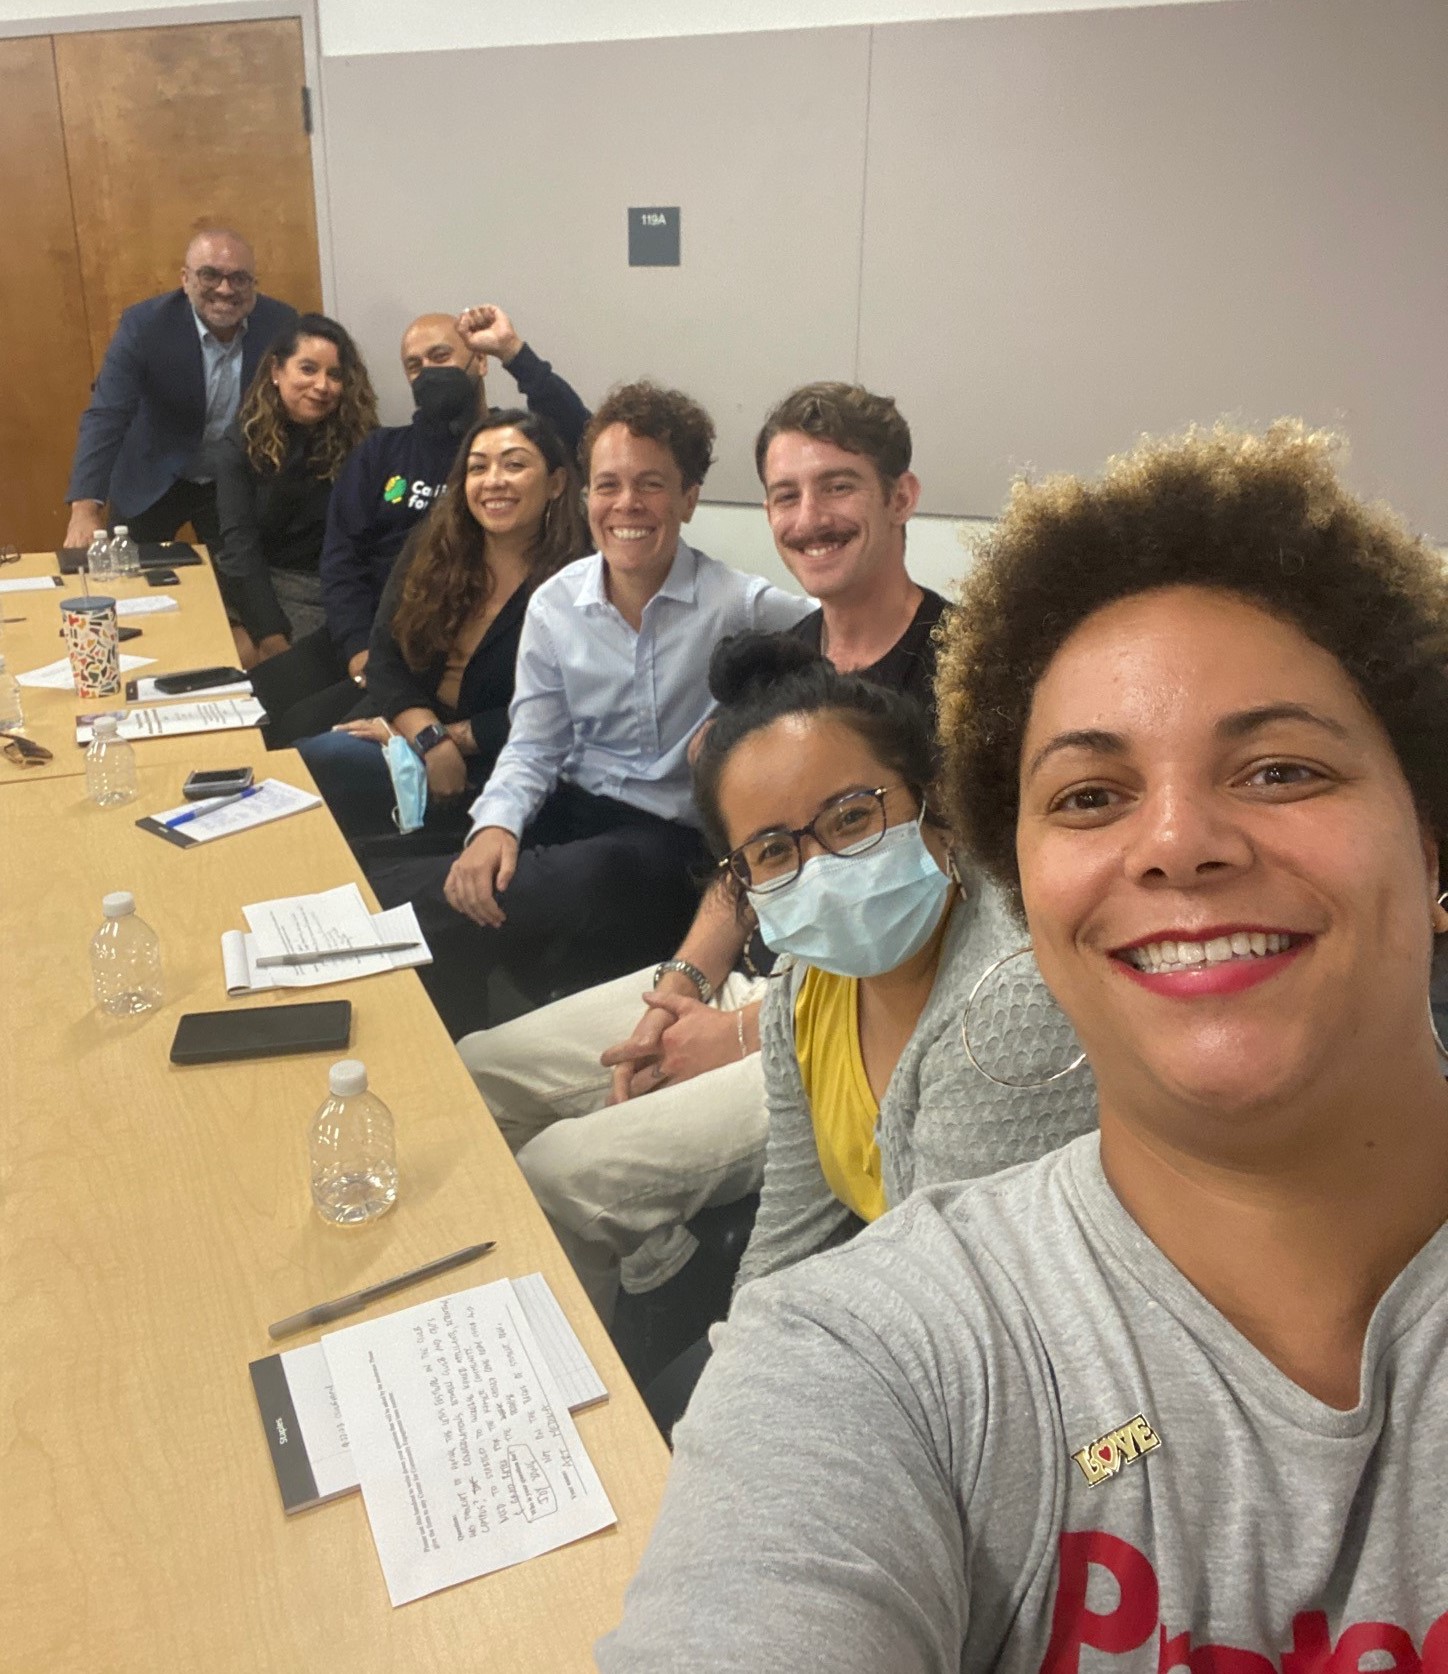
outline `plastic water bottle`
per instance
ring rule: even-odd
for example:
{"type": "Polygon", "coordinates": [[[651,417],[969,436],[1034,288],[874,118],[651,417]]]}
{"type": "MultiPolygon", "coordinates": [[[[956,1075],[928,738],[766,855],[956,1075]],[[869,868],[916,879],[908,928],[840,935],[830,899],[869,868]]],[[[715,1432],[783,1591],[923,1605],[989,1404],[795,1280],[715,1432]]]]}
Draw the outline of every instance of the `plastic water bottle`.
{"type": "Polygon", "coordinates": [[[159,1007],[162,997],[160,942],[155,932],[136,915],[134,896],[128,891],[106,894],[102,904],[105,921],[90,942],[95,1003],[105,1012],[120,1016],[143,1013],[159,1007]]]}
{"type": "Polygon", "coordinates": [[[85,764],[87,793],[91,801],[102,807],[114,806],[132,801],[138,794],[137,770],[134,751],[130,743],[119,736],[117,717],[100,715],[94,723],[92,741],[86,751],[85,764]]]}
{"type": "Polygon", "coordinates": [[[136,577],[142,573],[138,545],[130,538],[127,526],[119,525],[115,529],[114,536],[110,544],[110,558],[115,576],[127,578],[136,577]]]}
{"type": "Polygon", "coordinates": [[[385,1213],[396,1201],[398,1183],[392,1114],[384,1103],[368,1090],[367,1073],[362,1062],[350,1058],[333,1065],[329,1074],[330,1096],[317,1111],[310,1128],[311,1191],[316,1208],[326,1221],[342,1225],[359,1224],[385,1213]]]}
{"type": "Polygon", "coordinates": [[[99,528],[93,536],[87,551],[86,568],[91,581],[110,580],[116,572],[112,555],[110,538],[105,528],[99,528]]]}
{"type": "Polygon", "coordinates": [[[8,672],[4,655],[0,653],[0,729],[15,731],[23,726],[23,709],[20,690],[14,676],[8,672]]]}

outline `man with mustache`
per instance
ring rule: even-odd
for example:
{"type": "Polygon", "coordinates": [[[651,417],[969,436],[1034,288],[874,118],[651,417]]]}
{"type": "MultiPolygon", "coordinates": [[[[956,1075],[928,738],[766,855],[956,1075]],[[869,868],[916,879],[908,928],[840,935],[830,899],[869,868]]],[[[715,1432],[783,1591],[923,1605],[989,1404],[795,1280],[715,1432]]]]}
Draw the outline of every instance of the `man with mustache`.
{"type": "MultiPolygon", "coordinates": [[[[610,1318],[620,1280],[630,1293],[650,1292],[682,1273],[698,1245],[685,1223],[706,1205],[732,1203],[760,1186],[767,1128],[757,1022],[764,980],[741,969],[748,934],[722,892],[711,889],[672,961],[578,994],[509,1024],[464,1038],[459,1048],[602,1317],[610,1318]]],[[[797,388],[770,413],[756,440],[756,463],[780,559],[820,606],[793,629],[837,666],[911,693],[933,709],[934,630],[947,602],[911,579],[905,565],[906,527],[921,490],[911,470],[910,430],[892,400],[844,383],[820,382],[797,388]]]]}

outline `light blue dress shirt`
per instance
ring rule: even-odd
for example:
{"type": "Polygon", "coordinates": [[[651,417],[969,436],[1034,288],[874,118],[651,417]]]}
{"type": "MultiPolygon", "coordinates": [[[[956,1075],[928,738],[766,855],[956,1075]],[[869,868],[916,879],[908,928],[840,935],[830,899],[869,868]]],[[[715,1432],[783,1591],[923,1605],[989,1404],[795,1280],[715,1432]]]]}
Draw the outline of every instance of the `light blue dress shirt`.
{"type": "Polygon", "coordinates": [[[239,410],[241,395],[241,372],[243,340],[250,321],[243,319],[229,343],[218,340],[193,309],[193,315],[200,338],[204,367],[206,403],[202,447],[193,463],[193,471],[188,480],[202,482],[213,480],[205,472],[204,460],[207,448],[219,440],[239,410]]]}
{"type": "Polygon", "coordinates": [[[696,825],[687,757],[688,743],[714,705],[706,684],[710,655],[722,637],[748,629],[786,631],[814,608],[812,601],[782,591],[757,575],[744,575],[681,542],[665,582],[644,609],[637,634],[606,596],[604,560],[597,553],[576,561],[542,584],[529,602],[520,638],[508,741],[472,810],[473,831],[497,825],[519,836],[560,780],[674,821],[696,825]]]}

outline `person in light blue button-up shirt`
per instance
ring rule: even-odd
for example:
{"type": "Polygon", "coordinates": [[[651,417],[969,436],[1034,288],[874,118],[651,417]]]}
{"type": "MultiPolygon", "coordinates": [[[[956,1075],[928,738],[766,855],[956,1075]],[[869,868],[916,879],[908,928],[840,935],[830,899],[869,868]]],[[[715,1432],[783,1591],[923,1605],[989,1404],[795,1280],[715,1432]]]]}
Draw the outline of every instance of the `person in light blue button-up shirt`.
{"type": "Polygon", "coordinates": [[[711,706],[706,677],[710,652],[722,637],[749,628],[783,631],[808,614],[810,603],[707,557],[681,539],[711,460],[713,422],[689,397],[645,383],[622,387],[605,400],[585,432],[590,528],[599,549],[544,583],[530,601],[520,646],[508,742],[472,811],[473,829],[462,855],[375,866],[373,882],[386,903],[414,902],[435,955],[424,979],[454,1033],[487,1024],[486,974],[500,964],[530,999],[568,992],[667,956],[689,922],[705,857],[690,798],[687,750],[711,706]]]}

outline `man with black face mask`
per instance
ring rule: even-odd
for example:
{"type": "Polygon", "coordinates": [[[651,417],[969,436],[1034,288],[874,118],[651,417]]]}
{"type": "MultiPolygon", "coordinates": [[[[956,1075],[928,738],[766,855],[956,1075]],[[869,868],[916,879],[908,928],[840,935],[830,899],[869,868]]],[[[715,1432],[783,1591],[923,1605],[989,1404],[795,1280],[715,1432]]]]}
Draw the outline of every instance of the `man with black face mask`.
{"type": "Polygon", "coordinates": [[[486,303],[457,316],[428,312],[407,327],[401,343],[402,367],[411,387],[416,408],[410,424],[376,429],[356,447],[339,473],[331,498],[320,564],[323,603],[337,665],[319,678],[317,670],[296,668],[292,653],[265,666],[269,745],[280,747],[325,730],[346,717],[361,696],[372,624],[390,571],[409,534],[441,492],[463,433],[487,404],[483,381],[488,356],[494,356],[514,379],[529,408],[550,421],[569,450],[575,450],[591,414],[574,390],[520,337],[503,308],[486,303]]]}
{"type": "Polygon", "coordinates": [[[570,386],[522,340],[505,311],[496,305],[482,305],[457,316],[425,313],[406,328],[401,347],[403,370],[412,387],[416,410],[410,425],[377,429],[358,446],[337,478],[320,562],[324,601],[333,638],[352,677],[362,673],[373,618],[391,567],[409,532],[442,489],[463,432],[486,404],[483,380],[488,355],[494,355],[513,376],[529,408],[550,420],[569,449],[576,448],[590,413],[570,386]]]}

